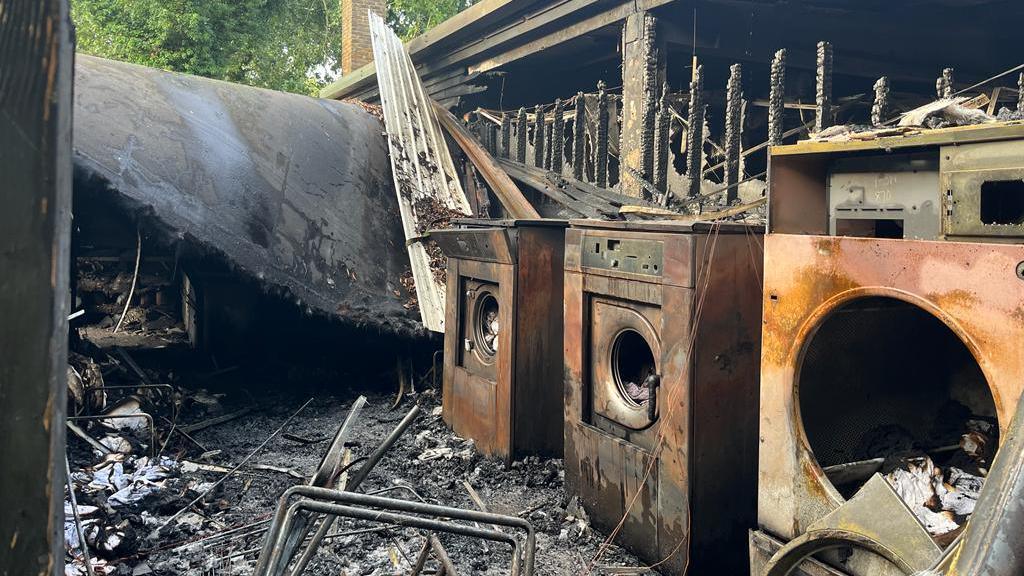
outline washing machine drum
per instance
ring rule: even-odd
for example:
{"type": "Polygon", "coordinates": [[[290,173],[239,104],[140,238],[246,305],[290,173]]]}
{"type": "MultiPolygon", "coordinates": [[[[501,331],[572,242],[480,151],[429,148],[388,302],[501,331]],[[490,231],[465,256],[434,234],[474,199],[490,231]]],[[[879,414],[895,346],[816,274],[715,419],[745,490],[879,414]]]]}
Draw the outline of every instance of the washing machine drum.
{"type": "Polygon", "coordinates": [[[655,398],[660,361],[660,342],[651,319],[659,316],[660,310],[654,306],[594,297],[591,303],[591,330],[590,363],[592,406],[594,414],[628,429],[640,430],[650,427],[657,419],[656,411],[652,409],[655,398]]]}
{"type": "Polygon", "coordinates": [[[998,440],[994,400],[983,373],[965,344],[941,321],[921,308],[889,298],[873,297],[850,302],[828,315],[807,341],[799,373],[798,395],[802,428],[816,459],[839,492],[848,498],[857,491],[886,458],[915,453],[927,453],[944,467],[949,456],[960,452],[954,449],[973,426],[992,426],[987,436],[993,447],[998,440]],[[850,478],[851,466],[866,473],[850,478]]]}
{"type": "Polygon", "coordinates": [[[500,336],[500,309],[499,286],[495,283],[467,279],[463,293],[464,302],[461,309],[463,316],[462,328],[463,342],[463,366],[475,373],[495,378],[500,336]]]}

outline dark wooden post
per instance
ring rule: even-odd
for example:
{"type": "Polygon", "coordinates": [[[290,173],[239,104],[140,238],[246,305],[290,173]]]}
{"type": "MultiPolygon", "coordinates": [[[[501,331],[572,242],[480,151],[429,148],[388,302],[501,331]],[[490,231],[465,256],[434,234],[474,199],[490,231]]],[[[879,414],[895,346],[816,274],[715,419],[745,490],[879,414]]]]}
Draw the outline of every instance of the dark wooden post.
{"type": "Polygon", "coordinates": [[[5,181],[0,186],[0,412],[0,453],[4,462],[0,479],[0,573],[29,576],[64,574],[63,507],[67,349],[67,318],[69,311],[69,254],[71,182],[71,126],[73,59],[72,31],[67,0],[0,0],[0,173],[5,181]]]}

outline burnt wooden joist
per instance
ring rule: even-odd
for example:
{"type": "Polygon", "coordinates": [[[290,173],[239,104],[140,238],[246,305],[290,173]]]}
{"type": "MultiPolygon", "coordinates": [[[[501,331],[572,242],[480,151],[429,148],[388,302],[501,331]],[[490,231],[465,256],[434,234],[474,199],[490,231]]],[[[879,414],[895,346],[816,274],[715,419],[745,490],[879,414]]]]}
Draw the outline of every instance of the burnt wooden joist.
{"type": "Polygon", "coordinates": [[[0,481],[0,543],[0,573],[33,576],[64,574],[63,503],[68,312],[71,175],[72,28],[67,0],[0,0],[0,172],[5,180],[0,190],[0,355],[0,455],[4,463],[0,481]]]}

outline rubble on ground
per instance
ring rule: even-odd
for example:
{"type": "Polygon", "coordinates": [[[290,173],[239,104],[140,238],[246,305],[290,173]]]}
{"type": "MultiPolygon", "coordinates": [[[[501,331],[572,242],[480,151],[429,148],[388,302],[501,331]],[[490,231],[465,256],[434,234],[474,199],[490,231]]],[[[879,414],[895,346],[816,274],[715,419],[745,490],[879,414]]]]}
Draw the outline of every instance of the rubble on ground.
{"type": "MultiPolygon", "coordinates": [[[[326,390],[235,474],[230,471],[289,417],[306,397],[275,390],[262,394],[257,405],[241,390],[226,393],[185,386],[195,378],[180,367],[175,371],[133,360],[141,375],[115,354],[98,353],[95,359],[82,355],[75,363],[91,360],[109,382],[173,381],[168,388],[109,390],[106,405],[87,405],[71,400],[83,414],[102,415],[113,406],[129,404],[154,416],[156,446],[151,446],[149,427],[113,426],[101,419],[79,422],[81,429],[109,451],[99,450],[69,434],[70,467],[82,526],[95,574],[170,576],[180,574],[251,574],[270,518],[281,494],[290,486],[304,483],[317,467],[331,437],[348,412],[355,394],[332,394],[326,390]]],[[[424,412],[370,474],[361,491],[368,492],[392,486],[407,486],[431,503],[476,509],[465,484],[471,486],[492,512],[525,518],[537,529],[537,574],[563,574],[581,570],[594,556],[605,537],[593,529],[577,501],[568,497],[563,489],[564,471],[561,460],[532,457],[509,464],[479,455],[472,441],[455,436],[441,420],[438,391],[430,387],[430,373],[414,379],[420,392],[407,392],[398,407],[391,396],[375,394],[360,414],[355,431],[345,445],[354,460],[371,452],[416,401],[424,412]]],[[[410,565],[423,541],[414,529],[373,532],[347,521],[338,524],[306,571],[310,574],[391,574],[410,565]]],[[[467,574],[506,574],[511,556],[496,544],[439,534],[452,560],[467,574]]],[[[65,500],[66,575],[87,575],[70,500],[65,500]]],[[[635,558],[614,545],[600,558],[600,566],[639,566],[635,558]]]]}

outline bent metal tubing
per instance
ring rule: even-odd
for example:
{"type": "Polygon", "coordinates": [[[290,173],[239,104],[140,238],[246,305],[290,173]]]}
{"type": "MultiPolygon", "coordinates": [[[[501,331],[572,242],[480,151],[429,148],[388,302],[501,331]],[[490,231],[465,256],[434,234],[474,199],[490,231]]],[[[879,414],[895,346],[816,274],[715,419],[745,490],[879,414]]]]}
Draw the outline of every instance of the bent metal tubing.
{"type": "Polygon", "coordinates": [[[282,540],[287,536],[291,523],[291,516],[301,510],[306,510],[435,531],[445,532],[513,544],[513,559],[512,576],[519,576],[521,563],[524,576],[532,576],[534,567],[535,533],[531,524],[521,518],[429,504],[308,486],[295,486],[287,490],[280,499],[271,528],[264,542],[254,576],[269,576],[274,573],[269,570],[280,562],[282,540]],[[520,529],[527,533],[525,549],[520,548],[518,540],[504,533],[429,519],[335,505],[328,502],[339,502],[375,508],[503,526],[520,529]],[[290,505],[292,497],[306,497],[329,501],[323,502],[304,500],[290,505]]]}

